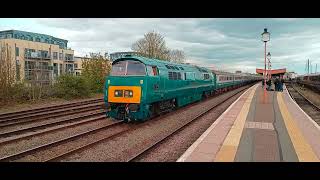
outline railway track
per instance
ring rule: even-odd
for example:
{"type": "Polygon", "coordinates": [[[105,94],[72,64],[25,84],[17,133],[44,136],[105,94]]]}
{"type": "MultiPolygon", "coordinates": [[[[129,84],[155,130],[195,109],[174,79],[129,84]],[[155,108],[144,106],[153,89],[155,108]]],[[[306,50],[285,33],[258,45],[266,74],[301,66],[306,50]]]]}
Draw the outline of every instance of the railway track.
{"type": "Polygon", "coordinates": [[[39,108],[30,109],[21,111],[17,111],[8,113],[4,113],[0,114],[0,121],[1,123],[10,121],[11,120],[22,119],[28,117],[32,117],[37,114],[50,112],[51,111],[63,110],[63,109],[86,105],[91,104],[104,102],[102,98],[98,98],[98,99],[87,100],[78,102],[61,104],[61,105],[48,106],[39,108]]]}
{"type": "Polygon", "coordinates": [[[303,110],[318,124],[320,125],[320,107],[319,107],[312,102],[312,101],[307,98],[301,93],[290,83],[286,83],[286,87],[290,95],[303,110]]]}
{"type": "MultiPolygon", "coordinates": [[[[32,156],[36,153],[46,151],[59,146],[59,148],[64,146],[65,147],[67,143],[71,143],[74,141],[78,141],[82,139],[80,138],[86,138],[91,135],[91,139],[95,139],[94,134],[96,134],[100,132],[104,132],[108,130],[113,131],[111,130],[117,126],[120,126],[124,124],[124,129],[121,130],[113,133],[109,133],[111,134],[107,136],[99,136],[103,138],[101,138],[94,141],[90,141],[89,143],[85,143],[80,146],[64,152],[63,153],[59,153],[53,156],[48,157],[42,156],[43,160],[40,161],[50,161],[58,158],[73,152],[90,146],[103,140],[113,137],[122,133],[128,130],[130,126],[126,126],[123,121],[118,121],[90,130],[76,134],[72,136],[68,137],[58,140],[41,145],[10,155],[3,157],[0,158],[0,161],[16,161],[23,158],[31,155],[32,156]]],[[[106,117],[104,117],[99,117],[99,119],[102,119],[106,117]]]]}
{"type": "Polygon", "coordinates": [[[228,99],[233,97],[246,90],[246,88],[242,90],[222,100],[222,101],[215,105],[204,111],[199,113],[199,114],[192,118],[186,123],[179,127],[178,127],[175,129],[170,133],[169,133],[164,137],[155,142],[148,146],[147,146],[133,156],[127,159],[126,161],[128,162],[132,162],[142,156],[149,151],[150,151],[154,148],[159,145],[166,140],[170,138],[181,131],[189,126],[194,122],[205,115],[212,111],[213,111],[227,101],[228,99]]]}
{"type": "MultiPolygon", "coordinates": [[[[68,151],[63,154],[56,157],[51,158],[46,161],[62,161],[67,159],[73,156],[82,156],[77,154],[82,152],[87,149],[95,149],[94,145],[102,144],[108,142],[112,142],[110,141],[116,142],[120,139],[122,139],[126,137],[131,137],[132,133],[137,132],[145,128],[147,129],[149,126],[151,124],[159,122],[167,117],[172,115],[173,114],[179,114],[179,111],[182,111],[186,109],[184,108],[176,110],[171,113],[164,114],[163,116],[157,117],[152,120],[137,125],[133,127],[131,125],[131,127],[111,136],[101,138],[94,141],[86,145],[82,146],[79,147],[79,148],[68,151]]],[[[210,111],[214,109],[223,103],[228,99],[231,97],[235,96],[240,93],[246,88],[243,89],[235,93],[231,96],[229,96],[224,99],[220,102],[219,102],[214,106],[204,112],[202,112],[197,115],[186,123],[172,131],[171,133],[166,135],[165,137],[158,140],[149,145],[149,143],[145,143],[147,144],[146,146],[142,146],[143,148],[137,153],[132,156],[129,155],[127,159],[125,161],[130,162],[128,161],[132,161],[145,152],[156,146],[156,145],[169,138],[192,123],[210,111]]],[[[127,149],[119,149],[119,151],[122,151],[126,154],[127,149]]],[[[126,155],[122,155],[122,160],[125,156],[126,159],[126,155]]],[[[118,161],[123,161],[119,159],[118,161]]],[[[189,108],[192,106],[188,106],[189,108]]]]}
{"type": "MultiPolygon", "coordinates": [[[[7,131],[2,131],[0,134],[0,139],[6,138],[12,136],[16,135],[15,136],[23,134],[30,132],[34,132],[30,135],[24,136],[22,137],[27,137],[53,131],[52,130],[52,129],[46,131],[38,132],[38,131],[52,127],[58,126],[60,125],[64,125],[64,126],[57,128],[53,128],[57,130],[70,126],[74,124],[82,124],[83,121],[80,120],[91,118],[97,116],[101,116],[105,117],[106,110],[97,110],[99,111],[94,111],[90,113],[81,115],[82,116],[77,116],[57,121],[50,121],[46,123],[42,124],[37,124],[33,126],[20,128],[14,129],[7,131]]],[[[15,139],[21,139],[21,137],[19,137],[15,139]]],[[[0,146],[2,142],[0,140],[0,146]]]]}
{"type": "Polygon", "coordinates": [[[24,115],[16,117],[11,119],[1,120],[0,123],[0,128],[8,127],[26,124],[34,122],[51,118],[57,118],[63,116],[72,115],[85,112],[102,109],[103,107],[103,103],[96,103],[92,104],[82,105],[75,107],[70,107],[62,109],[54,110],[47,112],[42,112],[28,115],[24,115]]]}

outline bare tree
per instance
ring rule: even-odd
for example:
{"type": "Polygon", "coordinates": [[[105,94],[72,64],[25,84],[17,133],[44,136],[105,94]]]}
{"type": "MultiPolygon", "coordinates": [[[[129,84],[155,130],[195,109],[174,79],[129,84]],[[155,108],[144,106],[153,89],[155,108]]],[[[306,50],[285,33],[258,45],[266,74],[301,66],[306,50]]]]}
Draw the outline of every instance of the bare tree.
{"type": "Polygon", "coordinates": [[[146,57],[159,59],[167,61],[173,61],[171,62],[181,63],[185,62],[185,53],[181,50],[172,50],[167,47],[164,38],[161,34],[160,34],[153,31],[145,34],[143,38],[139,40],[132,45],[132,50],[141,54],[145,55],[146,57]]]}
{"type": "Polygon", "coordinates": [[[14,61],[13,59],[11,47],[10,47],[6,44],[0,44],[0,101],[6,101],[10,99],[11,89],[11,88],[15,81],[14,61]]]}
{"type": "Polygon", "coordinates": [[[170,61],[178,63],[181,63],[185,62],[185,53],[181,50],[171,50],[170,53],[169,57],[170,61]]]}
{"type": "Polygon", "coordinates": [[[170,50],[166,47],[166,44],[163,36],[160,34],[153,31],[154,32],[149,32],[144,35],[144,38],[141,39],[136,42],[132,45],[132,50],[139,53],[143,54],[150,58],[155,58],[164,60],[168,60],[170,50]]]}

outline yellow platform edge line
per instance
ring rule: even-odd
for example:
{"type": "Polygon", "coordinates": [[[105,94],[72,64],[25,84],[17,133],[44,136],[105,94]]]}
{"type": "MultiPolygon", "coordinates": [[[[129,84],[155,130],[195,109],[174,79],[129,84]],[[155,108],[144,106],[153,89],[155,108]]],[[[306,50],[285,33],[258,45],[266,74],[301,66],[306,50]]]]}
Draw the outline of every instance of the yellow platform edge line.
{"type": "Polygon", "coordinates": [[[291,114],[287,108],[283,99],[283,97],[282,93],[277,93],[277,99],[279,106],[280,111],[282,115],[287,130],[290,138],[300,162],[314,162],[314,161],[318,162],[319,160],[309,143],[308,143],[300,130],[291,114]]]}
{"type": "Polygon", "coordinates": [[[216,156],[214,160],[216,162],[233,162],[240,142],[240,140],[248,113],[250,108],[251,102],[255,93],[256,89],[259,85],[255,85],[255,86],[251,91],[249,95],[246,99],[242,108],[234,123],[229,132],[216,156]]]}

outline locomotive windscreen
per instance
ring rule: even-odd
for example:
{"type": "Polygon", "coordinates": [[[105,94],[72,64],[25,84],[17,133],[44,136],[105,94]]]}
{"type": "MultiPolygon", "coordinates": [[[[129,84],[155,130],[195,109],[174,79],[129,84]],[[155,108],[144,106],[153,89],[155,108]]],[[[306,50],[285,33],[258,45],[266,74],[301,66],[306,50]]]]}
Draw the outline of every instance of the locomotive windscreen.
{"type": "Polygon", "coordinates": [[[116,76],[123,75],[121,76],[130,75],[146,75],[146,69],[144,64],[138,61],[118,61],[112,65],[112,68],[111,75],[116,76]]]}

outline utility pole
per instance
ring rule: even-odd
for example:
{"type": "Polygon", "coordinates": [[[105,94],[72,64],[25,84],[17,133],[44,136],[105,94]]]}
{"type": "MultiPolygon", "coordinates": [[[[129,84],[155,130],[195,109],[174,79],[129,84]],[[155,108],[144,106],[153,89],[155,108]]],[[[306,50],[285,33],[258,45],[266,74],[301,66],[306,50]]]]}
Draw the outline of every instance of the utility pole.
{"type": "Polygon", "coordinates": [[[309,73],[309,68],[310,70],[309,66],[310,64],[309,63],[309,58],[308,60],[308,66],[307,64],[308,70],[308,75],[309,73]]]}

